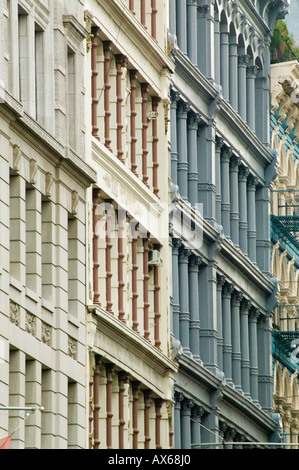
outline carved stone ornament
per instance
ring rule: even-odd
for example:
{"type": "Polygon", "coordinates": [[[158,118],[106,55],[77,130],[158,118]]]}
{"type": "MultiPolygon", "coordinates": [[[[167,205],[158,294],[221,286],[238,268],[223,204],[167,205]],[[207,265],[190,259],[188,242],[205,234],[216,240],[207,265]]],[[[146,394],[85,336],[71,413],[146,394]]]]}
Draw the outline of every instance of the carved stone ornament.
{"type": "Polygon", "coordinates": [[[10,300],[9,317],[10,321],[14,324],[18,326],[20,325],[20,306],[14,302],[10,300]]]}
{"type": "Polygon", "coordinates": [[[25,321],[25,330],[30,334],[34,336],[36,335],[36,317],[32,314],[28,312],[26,312],[25,321]]]}
{"type": "Polygon", "coordinates": [[[68,355],[74,359],[77,360],[77,342],[74,338],[68,337],[68,355]]]}
{"type": "Polygon", "coordinates": [[[22,154],[19,146],[18,145],[14,145],[13,148],[13,168],[15,171],[19,171],[20,169],[20,163],[22,154]]]}
{"type": "Polygon", "coordinates": [[[51,326],[43,322],[42,321],[41,334],[41,338],[42,342],[49,346],[53,345],[52,344],[52,330],[51,326]]]}

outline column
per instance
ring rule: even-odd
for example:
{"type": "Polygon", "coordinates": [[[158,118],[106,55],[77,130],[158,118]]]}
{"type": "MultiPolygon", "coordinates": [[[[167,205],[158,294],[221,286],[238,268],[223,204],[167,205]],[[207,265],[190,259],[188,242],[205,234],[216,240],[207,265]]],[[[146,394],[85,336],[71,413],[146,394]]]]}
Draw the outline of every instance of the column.
{"type": "Polygon", "coordinates": [[[225,283],[223,287],[222,296],[222,314],[223,336],[223,369],[227,383],[233,387],[232,374],[232,349],[231,326],[231,295],[234,289],[233,285],[229,283],[225,283]]]}
{"type": "Polygon", "coordinates": [[[149,188],[148,180],[147,167],[148,163],[147,161],[148,157],[147,140],[147,132],[148,128],[147,113],[147,108],[148,96],[147,98],[149,83],[141,83],[142,106],[142,162],[142,180],[145,185],[149,188]]]}
{"type": "Polygon", "coordinates": [[[150,440],[151,442],[150,433],[150,412],[151,402],[150,404],[151,398],[151,394],[152,394],[151,390],[147,389],[148,390],[144,390],[144,433],[145,441],[144,448],[149,450],[150,446],[150,440]]]}
{"type": "Polygon", "coordinates": [[[157,15],[158,11],[157,6],[157,0],[151,0],[151,34],[153,38],[153,39],[157,40],[157,15]]]}
{"type": "Polygon", "coordinates": [[[189,341],[190,312],[189,311],[189,293],[188,270],[189,258],[191,254],[191,250],[187,249],[182,245],[179,252],[179,291],[180,313],[180,334],[179,338],[182,345],[184,353],[191,357],[189,341]]]}
{"type": "Polygon", "coordinates": [[[221,225],[222,224],[221,217],[221,205],[222,201],[221,178],[221,150],[223,146],[224,140],[223,142],[223,138],[216,136],[216,140],[215,161],[215,174],[216,194],[215,198],[216,212],[216,220],[217,224],[221,225]]]}
{"type": "MultiPolygon", "coordinates": [[[[177,124],[178,142],[177,140],[178,152],[178,180],[179,190],[182,198],[186,200],[188,199],[188,185],[187,181],[188,171],[188,162],[187,139],[187,120],[188,114],[190,107],[189,103],[185,103],[180,101],[178,105],[177,124]]],[[[184,0],[180,3],[182,3],[186,0],[184,0]]]]}
{"type": "MultiPolygon", "coordinates": [[[[20,175],[11,175],[9,180],[10,200],[10,275],[26,286],[26,239],[25,235],[26,231],[26,182],[20,175]]],[[[14,153],[17,152],[20,154],[20,150],[18,147],[14,149],[14,153]]]]}
{"type": "MultiPolygon", "coordinates": [[[[159,266],[155,265],[153,269],[154,269],[154,320],[155,324],[154,329],[154,342],[155,346],[159,349],[161,348],[160,331],[160,320],[161,316],[160,309],[160,270],[159,266]]],[[[160,245],[154,245],[154,249],[158,251],[161,249],[160,245]]]]}
{"type": "Polygon", "coordinates": [[[256,81],[256,88],[255,93],[256,103],[255,107],[256,115],[256,134],[263,144],[267,146],[269,141],[268,136],[270,127],[269,116],[269,77],[263,76],[264,70],[260,69],[257,74],[256,81]]]}
{"type": "MultiPolygon", "coordinates": [[[[26,356],[22,351],[16,350],[11,350],[9,354],[9,406],[25,407],[25,370],[26,356]]],[[[23,449],[25,442],[25,426],[23,426],[24,416],[24,411],[14,412],[9,412],[9,430],[19,429],[12,435],[12,447],[16,449],[23,449]]]]}
{"type": "Polygon", "coordinates": [[[223,371],[223,338],[222,311],[222,291],[225,281],[225,277],[221,275],[217,274],[217,337],[217,363],[219,370],[223,371]]]}
{"type": "Polygon", "coordinates": [[[258,179],[251,175],[248,177],[247,188],[247,203],[248,225],[248,255],[251,260],[255,265],[256,262],[256,199],[255,194],[256,196],[256,187],[258,183],[258,179]]]}
{"type": "Polygon", "coordinates": [[[215,37],[214,34],[214,12],[213,14],[214,7],[213,2],[206,2],[206,5],[199,5],[197,11],[197,56],[198,54],[197,62],[199,70],[210,80],[215,79],[215,68],[219,66],[216,62],[216,57],[214,62],[214,54],[216,55],[216,48],[219,53],[220,43],[220,38],[216,38],[217,25],[219,27],[219,22],[215,27],[215,37]],[[215,38],[215,45],[214,42],[214,36],[215,38]],[[216,41],[219,39],[219,42],[216,41]]]}
{"type": "Polygon", "coordinates": [[[41,294],[41,267],[42,269],[41,258],[41,193],[34,188],[26,189],[26,286],[36,293],[39,297],[41,294]]]}
{"type": "Polygon", "coordinates": [[[125,414],[124,398],[125,390],[125,385],[128,381],[128,376],[125,372],[121,372],[118,374],[119,390],[119,441],[118,446],[119,444],[119,449],[123,449],[125,448],[124,441],[124,428],[126,423],[125,414]]]}
{"type": "MultiPolygon", "coordinates": [[[[221,36],[220,27],[219,14],[218,11],[216,15],[214,12],[214,57],[211,58],[214,68],[214,75],[215,83],[219,85],[220,83],[220,74],[221,76],[220,69],[220,34],[221,36]]],[[[211,7],[215,9],[215,4],[211,7]]]]}
{"type": "Polygon", "coordinates": [[[181,413],[181,444],[182,442],[181,448],[184,449],[191,449],[191,410],[194,405],[194,401],[188,398],[184,398],[182,402],[181,413]]]}
{"type": "Polygon", "coordinates": [[[258,397],[258,360],[257,329],[257,320],[259,315],[259,311],[255,308],[251,308],[249,314],[249,347],[250,369],[250,391],[253,403],[260,407],[258,397]]]}
{"type": "Polygon", "coordinates": [[[232,332],[232,376],[235,388],[239,393],[243,393],[241,385],[241,346],[240,323],[240,304],[243,296],[242,292],[234,291],[232,296],[231,303],[232,332]]]}
{"type": "Polygon", "coordinates": [[[265,186],[261,186],[257,188],[256,195],[256,253],[257,263],[260,269],[266,276],[270,277],[270,270],[271,272],[270,263],[271,246],[270,235],[270,192],[269,187],[265,186]]]}
{"type": "Polygon", "coordinates": [[[20,80],[20,100],[22,103],[26,112],[31,115],[34,119],[36,115],[35,84],[35,52],[34,41],[35,27],[33,13],[27,14],[19,14],[19,62],[20,80]]]}
{"type": "Polygon", "coordinates": [[[198,178],[197,157],[198,159],[197,148],[197,135],[198,125],[201,117],[197,114],[192,112],[193,113],[189,113],[188,120],[188,198],[193,208],[197,201],[198,178]]]}
{"type": "Polygon", "coordinates": [[[221,83],[223,94],[224,99],[228,100],[229,98],[229,41],[229,33],[227,24],[220,24],[221,31],[220,40],[220,73],[221,83]]]}
{"type": "Polygon", "coordinates": [[[106,308],[107,312],[113,314],[112,307],[112,301],[111,297],[112,293],[111,288],[112,275],[111,262],[111,253],[112,247],[111,230],[111,226],[112,218],[114,213],[112,205],[112,201],[106,200],[105,206],[106,210],[106,254],[105,258],[106,264],[106,308]]]}
{"type": "Polygon", "coordinates": [[[137,117],[136,108],[136,86],[137,70],[130,70],[130,85],[131,89],[130,96],[130,109],[131,113],[130,120],[131,144],[131,169],[134,174],[138,176],[136,171],[137,167],[136,158],[136,141],[137,143],[136,134],[136,115],[137,117]]]}
{"type": "Polygon", "coordinates": [[[145,4],[146,0],[140,0],[140,21],[143,26],[147,29],[146,24],[146,13],[145,4]]]}
{"type": "Polygon", "coordinates": [[[158,135],[158,106],[160,101],[161,101],[160,97],[152,97],[152,110],[153,114],[152,125],[152,152],[153,174],[153,191],[156,196],[160,195],[159,194],[158,179],[158,170],[159,166],[158,157],[158,144],[159,140],[158,135]]]}
{"type": "Polygon", "coordinates": [[[125,211],[118,209],[118,234],[117,232],[118,239],[118,317],[122,322],[126,323],[125,315],[124,302],[124,288],[125,284],[124,279],[124,267],[123,265],[125,256],[124,249],[125,225],[126,216],[125,211]]]}
{"type": "Polygon", "coordinates": [[[182,436],[181,423],[181,412],[182,402],[184,398],[184,397],[183,393],[175,391],[174,394],[174,430],[175,446],[174,444],[175,449],[182,449],[181,444],[182,444],[181,440],[182,436]]]}
{"type": "Polygon", "coordinates": [[[139,433],[138,424],[138,406],[139,398],[140,382],[134,381],[132,383],[133,403],[132,415],[133,431],[133,449],[138,449],[138,437],[139,433]]]}
{"type": "Polygon", "coordinates": [[[187,0],[187,46],[188,56],[191,62],[195,65],[197,64],[197,4],[197,0],[187,0]]]}
{"type": "Polygon", "coordinates": [[[134,6],[134,1],[136,0],[129,0],[129,8],[131,12],[135,15],[134,6]]]}
{"type": "Polygon", "coordinates": [[[105,145],[108,150],[112,151],[111,147],[110,128],[110,118],[111,114],[110,109],[110,90],[111,86],[109,82],[109,76],[111,57],[111,41],[103,41],[104,59],[104,113],[105,141],[105,145]]]}
{"type": "Polygon", "coordinates": [[[181,0],[176,2],[176,18],[180,20],[176,22],[176,33],[178,42],[178,46],[182,52],[182,53],[186,54],[187,52],[187,13],[186,0],[181,0]]]}
{"type": "Polygon", "coordinates": [[[169,0],[169,30],[172,35],[176,35],[176,1],[178,0],[169,0]]]}
{"type": "Polygon", "coordinates": [[[230,161],[232,154],[232,149],[224,147],[222,151],[221,158],[221,185],[222,193],[221,214],[221,218],[225,236],[230,239],[230,184],[229,171],[230,161]]]}
{"type": "Polygon", "coordinates": [[[230,235],[233,242],[236,247],[239,247],[239,205],[238,182],[238,175],[240,160],[241,159],[236,156],[234,154],[230,160],[230,235]]]}
{"type": "Polygon", "coordinates": [[[200,353],[201,359],[205,367],[213,373],[216,374],[217,370],[217,306],[217,274],[216,270],[215,259],[212,260],[206,266],[202,266],[199,270],[198,283],[199,281],[199,304],[200,330],[200,353]]]}
{"type": "Polygon", "coordinates": [[[270,315],[260,315],[257,324],[258,370],[259,368],[258,383],[258,392],[259,402],[262,408],[266,413],[271,414],[273,406],[273,398],[272,391],[273,387],[272,366],[272,344],[271,321],[270,315]]]}
{"type": "Polygon", "coordinates": [[[26,387],[25,406],[32,407],[36,407],[37,409],[33,415],[26,421],[25,426],[25,437],[26,449],[41,449],[41,413],[38,408],[42,405],[41,400],[41,366],[40,362],[33,360],[26,360],[26,387]]]}
{"type": "Polygon", "coordinates": [[[203,216],[211,225],[215,225],[215,196],[216,192],[215,173],[215,151],[216,129],[215,121],[211,119],[207,125],[203,127],[199,127],[198,136],[198,202],[202,204],[203,210],[203,216]]]}
{"type": "Polygon", "coordinates": [[[171,166],[170,164],[171,172],[171,178],[174,184],[177,184],[177,165],[178,161],[177,140],[177,109],[178,103],[180,96],[178,92],[171,90],[170,93],[171,100],[170,109],[170,128],[171,150],[171,166]]]}
{"type": "Polygon", "coordinates": [[[250,389],[250,379],[249,370],[250,366],[249,347],[249,310],[251,306],[251,302],[247,299],[243,299],[240,309],[240,317],[241,339],[241,368],[242,388],[245,397],[251,400],[250,389]]]}
{"type": "Polygon", "coordinates": [[[189,261],[189,295],[190,317],[190,347],[192,355],[194,360],[200,363],[202,362],[200,358],[200,332],[199,309],[199,301],[200,301],[198,293],[198,269],[201,261],[199,257],[192,255],[189,261]]]}
{"type": "Polygon", "coordinates": [[[246,105],[247,111],[247,121],[248,125],[253,132],[255,132],[255,81],[257,73],[258,67],[254,65],[252,66],[247,67],[247,79],[246,83],[247,99],[246,105]]]}
{"type": "Polygon", "coordinates": [[[123,163],[125,163],[122,138],[123,126],[124,128],[122,117],[122,106],[123,102],[122,91],[122,73],[123,75],[122,69],[127,67],[128,60],[127,57],[121,54],[115,55],[116,67],[116,97],[117,101],[116,108],[117,133],[117,156],[119,160],[123,163]]]}
{"type": "Polygon", "coordinates": [[[149,305],[150,307],[149,300],[149,275],[148,264],[149,242],[149,235],[145,238],[143,238],[143,294],[144,316],[144,326],[143,324],[144,332],[144,339],[149,340],[150,333],[149,328],[149,305]]]}
{"type": "Polygon", "coordinates": [[[100,401],[99,390],[100,374],[100,370],[101,360],[100,359],[97,355],[95,358],[95,365],[93,382],[94,384],[93,391],[94,395],[93,400],[94,405],[93,418],[94,429],[93,433],[94,437],[94,449],[99,449],[100,444],[99,435],[99,425],[100,401]]]}
{"type": "Polygon", "coordinates": [[[163,400],[158,398],[159,399],[155,399],[155,439],[156,449],[162,449],[161,442],[161,417],[162,419],[161,409],[163,402],[163,400]]]}
{"type": "Polygon", "coordinates": [[[138,306],[137,303],[138,299],[137,282],[137,272],[138,268],[137,259],[137,243],[138,239],[136,235],[134,233],[132,236],[132,327],[134,331],[138,333],[138,327],[137,310],[138,306]]]}
{"type": "Polygon", "coordinates": [[[234,110],[238,111],[238,50],[237,39],[235,35],[231,37],[229,48],[229,100],[234,110]]]}
{"type": "Polygon", "coordinates": [[[107,415],[106,422],[106,441],[107,449],[111,449],[112,447],[112,420],[113,416],[112,407],[112,388],[114,367],[113,364],[107,364],[106,367],[106,377],[107,381],[106,388],[106,411],[107,415]]]}
{"type": "Polygon", "coordinates": [[[191,414],[191,448],[194,449],[201,449],[203,448],[199,445],[196,444],[201,444],[201,420],[204,413],[204,408],[201,406],[195,405],[192,407],[191,414]]]}
{"type": "Polygon", "coordinates": [[[9,50],[10,58],[8,79],[9,81],[9,91],[11,92],[15,99],[19,100],[19,81],[20,77],[19,68],[19,41],[17,40],[18,36],[18,3],[9,1],[9,28],[10,32],[8,40],[9,42],[9,50]]]}
{"type": "Polygon", "coordinates": [[[179,287],[179,249],[182,243],[180,239],[174,239],[173,237],[172,242],[172,286],[173,308],[173,334],[175,339],[180,339],[180,310],[179,287]]]}
{"type": "Polygon", "coordinates": [[[247,94],[246,81],[247,68],[249,61],[249,56],[247,55],[240,55],[238,59],[238,85],[239,83],[238,90],[238,109],[239,113],[243,120],[244,121],[246,122],[247,118],[247,103],[246,98],[247,94]]]}
{"type": "Polygon", "coordinates": [[[246,166],[241,165],[239,169],[239,175],[238,173],[239,181],[239,244],[240,248],[245,255],[249,254],[248,253],[248,245],[247,236],[248,236],[247,232],[248,228],[247,211],[247,179],[249,174],[249,170],[246,166]]]}
{"type": "Polygon", "coordinates": [[[99,140],[98,132],[97,111],[98,103],[99,101],[97,95],[97,79],[98,75],[97,68],[97,60],[98,38],[98,28],[92,28],[92,34],[91,57],[91,100],[92,128],[92,135],[99,140]]]}

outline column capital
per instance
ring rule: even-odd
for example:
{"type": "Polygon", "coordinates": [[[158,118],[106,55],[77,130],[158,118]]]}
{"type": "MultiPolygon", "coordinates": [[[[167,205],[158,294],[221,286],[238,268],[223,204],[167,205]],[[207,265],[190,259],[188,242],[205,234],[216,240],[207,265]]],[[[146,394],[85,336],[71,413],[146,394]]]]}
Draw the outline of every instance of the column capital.
{"type": "Polygon", "coordinates": [[[192,250],[184,247],[185,246],[181,246],[179,250],[179,256],[180,260],[184,261],[188,261],[188,259],[191,255],[192,254],[192,250]]]}
{"type": "Polygon", "coordinates": [[[192,418],[196,421],[199,422],[201,422],[202,416],[203,416],[205,412],[204,407],[200,406],[199,406],[195,404],[192,408],[191,413],[192,418]]]}
{"type": "Polygon", "coordinates": [[[195,272],[197,272],[200,265],[202,261],[202,259],[200,257],[193,254],[191,254],[189,261],[189,270],[195,272]]]}
{"type": "Polygon", "coordinates": [[[191,409],[193,408],[194,404],[194,400],[193,400],[189,398],[184,398],[182,402],[182,414],[189,415],[191,414],[191,409]]]}
{"type": "Polygon", "coordinates": [[[241,161],[240,157],[234,154],[233,153],[230,159],[230,165],[231,171],[238,171],[238,169],[241,163],[241,161]]]}
{"type": "Polygon", "coordinates": [[[172,238],[172,245],[173,249],[175,252],[175,254],[178,254],[179,250],[182,245],[182,240],[178,238],[172,238]]]}
{"type": "Polygon", "coordinates": [[[242,55],[239,55],[238,58],[238,62],[240,67],[248,68],[247,67],[249,62],[250,56],[246,54],[242,55]]]}
{"type": "Polygon", "coordinates": [[[241,303],[241,314],[246,314],[248,315],[250,309],[252,304],[251,301],[245,298],[244,297],[241,303]]]}
{"type": "Polygon", "coordinates": [[[232,294],[232,305],[235,306],[239,307],[241,303],[243,297],[243,293],[239,291],[234,290],[232,294]]]}
{"type": "Polygon", "coordinates": [[[229,163],[233,153],[232,149],[229,147],[224,146],[221,153],[221,157],[222,161],[229,163]]]}
{"type": "Polygon", "coordinates": [[[259,67],[255,65],[252,65],[247,67],[247,77],[253,79],[255,79],[258,71],[259,67]]]}
{"type": "Polygon", "coordinates": [[[231,298],[231,296],[234,290],[234,285],[228,282],[225,282],[223,286],[223,296],[227,298],[231,298]]]}
{"type": "Polygon", "coordinates": [[[171,89],[170,92],[171,105],[172,105],[176,107],[178,102],[180,98],[180,93],[178,91],[171,89]]]}
{"type": "Polygon", "coordinates": [[[116,64],[121,66],[122,67],[127,67],[128,65],[128,57],[122,54],[116,54],[115,56],[116,64]]]}
{"type": "Polygon", "coordinates": [[[247,179],[250,173],[250,172],[249,168],[241,164],[239,170],[239,181],[243,182],[247,182],[247,179]]]}
{"type": "Polygon", "coordinates": [[[224,139],[221,137],[217,135],[216,136],[215,140],[216,144],[216,149],[221,150],[222,146],[223,148],[224,143],[224,139]]]}
{"type": "Polygon", "coordinates": [[[222,289],[226,281],[225,276],[218,274],[217,275],[217,287],[219,290],[223,290],[222,289]]]}
{"type": "Polygon", "coordinates": [[[248,189],[253,190],[255,190],[258,183],[258,178],[255,176],[251,174],[248,177],[248,189]]]}
{"type": "Polygon", "coordinates": [[[249,311],[249,320],[252,322],[256,323],[260,314],[260,313],[259,309],[255,307],[251,307],[251,309],[249,311]]]}
{"type": "Polygon", "coordinates": [[[181,406],[181,404],[184,398],[184,394],[181,392],[175,391],[174,394],[174,398],[175,406],[180,408],[181,406]]]}
{"type": "Polygon", "coordinates": [[[188,129],[192,129],[197,130],[198,128],[198,126],[201,120],[201,118],[200,114],[196,113],[192,111],[188,114],[188,129]]]}
{"type": "Polygon", "coordinates": [[[136,69],[131,69],[129,70],[130,76],[130,80],[136,80],[138,72],[136,69]]]}
{"type": "Polygon", "coordinates": [[[191,108],[190,104],[187,102],[185,102],[181,100],[179,101],[178,102],[178,117],[182,118],[187,119],[189,113],[191,108]]]}

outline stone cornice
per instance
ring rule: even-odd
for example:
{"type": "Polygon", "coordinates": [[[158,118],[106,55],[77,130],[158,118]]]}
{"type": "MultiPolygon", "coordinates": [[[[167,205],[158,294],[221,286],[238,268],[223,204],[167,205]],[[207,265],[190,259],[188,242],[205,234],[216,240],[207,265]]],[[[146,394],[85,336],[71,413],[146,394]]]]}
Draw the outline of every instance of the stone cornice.
{"type": "Polygon", "coordinates": [[[151,233],[158,243],[164,244],[168,238],[168,225],[165,223],[165,232],[164,234],[163,217],[166,209],[168,213],[168,205],[161,202],[154,194],[151,190],[146,187],[138,177],[134,175],[130,169],[125,165],[97,139],[93,138],[92,143],[92,155],[94,164],[98,165],[97,171],[98,177],[97,181],[98,185],[108,196],[114,200],[133,217],[139,222],[141,226],[151,233]]]}
{"type": "Polygon", "coordinates": [[[92,183],[96,182],[96,172],[76,153],[67,146],[63,145],[57,140],[24,111],[23,106],[0,86],[0,112],[10,124],[10,127],[15,130],[18,134],[28,142],[46,158],[51,163],[61,167],[64,167],[66,171],[70,172],[77,181],[82,185],[89,187],[92,183]]]}
{"type": "Polygon", "coordinates": [[[106,349],[105,345],[97,341],[97,333],[95,333],[94,345],[88,345],[93,351],[127,372],[137,380],[141,381],[156,393],[160,394],[163,389],[163,383],[153,383],[150,377],[145,376],[142,364],[146,364],[160,376],[161,380],[169,374],[175,374],[178,370],[178,365],[142,336],[121,321],[116,317],[107,312],[101,307],[97,305],[89,305],[87,308],[92,317],[89,321],[95,322],[95,326],[98,332],[106,337],[111,339],[113,343],[113,349],[106,349]],[[119,352],[122,346],[129,356],[141,363],[140,369],[135,370],[132,363],[124,357],[119,352]]]}
{"type": "MultiPolygon", "coordinates": [[[[191,380],[194,379],[196,383],[200,382],[204,387],[210,391],[216,391],[220,388],[223,395],[222,399],[220,398],[217,406],[220,411],[220,416],[222,416],[222,412],[221,402],[233,405],[235,408],[239,410],[242,415],[245,414],[248,418],[252,418],[253,422],[258,423],[260,427],[268,432],[274,431],[276,424],[274,420],[262,410],[258,408],[246,398],[225,383],[221,384],[221,379],[209,371],[203,366],[184,354],[183,354],[179,361],[179,371],[189,376],[191,380]]],[[[181,390],[188,393],[188,390],[183,390],[179,383],[175,390],[181,390]]],[[[203,403],[207,408],[211,408],[211,403],[203,403]]],[[[229,419],[229,415],[224,417],[229,419]]]]}
{"type": "MultiPolygon", "coordinates": [[[[101,8],[105,9],[106,14],[111,18],[113,18],[119,27],[118,35],[113,37],[111,35],[111,31],[114,31],[104,22],[105,15],[98,15],[96,9],[93,11],[94,15],[93,22],[101,29],[102,33],[106,35],[107,39],[111,40],[115,44],[117,41],[117,46],[120,50],[120,53],[127,55],[133,66],[138,69],[138,63],[134,64],[134,57],[129,56],[128,50],[121,50],[122,45],[119,36],[120,31],[125,30],[126,37],[130,37],[131,43],[137,46],[144,58],[147,57],[148,61],[160,72],[162,68],[167,68],[172,74],[174,70],[174,66],[171,60],[149,33],[141,24],[124,3],[119,0],[107,0],[104,2],[98,2],[101,8]]],[[[148,83],[152,83],[150,79],[148,83]]]]}

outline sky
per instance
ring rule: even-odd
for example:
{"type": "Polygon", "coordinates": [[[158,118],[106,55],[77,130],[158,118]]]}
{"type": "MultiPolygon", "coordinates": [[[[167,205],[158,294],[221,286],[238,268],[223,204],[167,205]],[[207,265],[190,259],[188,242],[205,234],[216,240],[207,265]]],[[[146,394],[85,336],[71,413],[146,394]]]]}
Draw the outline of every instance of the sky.
{"type": "Polygon", "coordinates": [[[299,45],[299,0],[290,0],[290,6],[288,7],[289,13],[290,14],[286,15],[285,19],[289,33],[292,33],[295,40],[296,40],[298,47],[299,45]]]}

